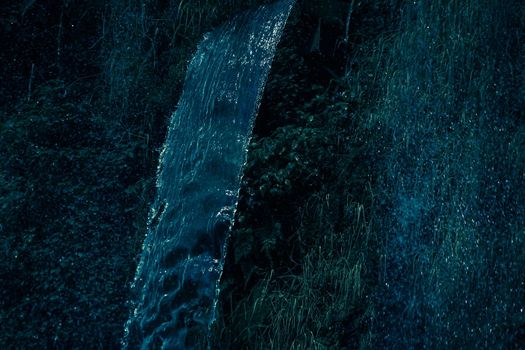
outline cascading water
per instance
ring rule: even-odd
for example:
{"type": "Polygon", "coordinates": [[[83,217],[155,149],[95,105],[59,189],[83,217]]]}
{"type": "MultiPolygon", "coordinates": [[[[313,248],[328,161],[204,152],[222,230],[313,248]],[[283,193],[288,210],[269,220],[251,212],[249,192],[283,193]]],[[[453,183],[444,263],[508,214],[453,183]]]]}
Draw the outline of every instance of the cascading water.
{"type": "Polygon", "coordinates": [[[209,326],[213,323],[218,290],[217,285],[221,274],[227,237],[231,226],[237,201],[242,167],[245,161],[246,149],[255,116],[277,44],[295,0],[285,0],[242,14],[205,36],[189,66],[182,95],[169,127],[167,138],[160,158],[157,182],[157,196],[150,213],[149,225],[134,283],[138,296],[133,313],[126,325],[123,347],[133,349],[175,349],[206,348],[209,326]]]}

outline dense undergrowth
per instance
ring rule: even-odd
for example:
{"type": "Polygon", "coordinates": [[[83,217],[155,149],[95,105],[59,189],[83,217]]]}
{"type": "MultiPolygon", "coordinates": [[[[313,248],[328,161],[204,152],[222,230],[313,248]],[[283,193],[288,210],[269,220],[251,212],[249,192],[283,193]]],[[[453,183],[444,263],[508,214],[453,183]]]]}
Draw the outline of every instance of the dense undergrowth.
{"type": "MultiPolygon", "coordinates": [[[[296,28],[282,47],[269,82],[266,102],[279,107],[262,109],[260,123],[268,112],[275,126],[259,125],[249,156],[245,177],[245,184],[224,277],[223,312],[216,334],[224,348],[298,349],[459,348],[516,349],[525,345],[524,235],[523,100],[523,6],[518,3],[435,1],[386,3],[380,8],[364,3],[354,8],[344,71],[337,71],[337,49],[313,56],[301,50],[304,32],[296,28]],[[318,69],[324,70],[326,80],[318,79],[318,69]],[[345,139],[342,149],[338,143],[339,137],[345,139]]],[[[330,34],[343,36],[341,27],[330,34]]]]}
{"type": "Polygon", "coordinates": [[[390,335],[373,343],[377,347],[390,347],[399,344],[406,348],[519,348],[524,346],[524,225],[523,159],[524,85],[522,72],[525,56],[522,39],[524,31],[523,4],[511,1],[504,4],[493,1],[424,1],[405,5],[399,32],[389,40],[386,59],[382,71],[381,97],[368,122],[387,142],[375,145],[379,170],[376,193],[380,189],[383,203],[374,206],[375,218],[383,253],[379,276],[379,286],[374,293],[374,303],[379,306],[373,321],[379,333],[390,335]]]}
{"type": "Polygon", "coordinates": [[[355,348],[369,344],[369,321],[372,311],[369,297],[374,281],[376,262],[375,245],[371,230],[370,211],[373,201],[371,169],[366,140],[375,138],[369,130],[358,129],[357,114],[369,108],[368,101],[376,92],[374,83],[368,77],[377,67],[362,54],[373,52],[378,33],[388,28],[380,21],[367,21],[365,14],[389,16],[385,7],[367,4],[358,9],[346,6],[327,12],[322,20],[320,47],[311,47],[320,24],[318,15],[303,9],[293,14],[274,62],[248,154],[236,222],[230,242],[222,283],[221,318],[216,326],[217,348],[292,349],[312,349],[355,348]],[[354,30],[345,43],[346,17],[351,10],[356,10],[355,24],[359,30],[354,30]]]}
{"type": "Polygon", "coordinates": [[[123,326],[128,316],[129,286],[132,281],[145,232],[148,209],[154,194],[154,178],[159,149],[163,141],[167,122],[176,104],[188,60],[202,34],[234,13],[254,4],[246,1],[134,1],[65,1],[47,1],[7,2],[0,5],[1,50],[0,119],[0,239],[0,348],[5,349],[103,349],[120,348],[123,326]]]}
{"type": "MultiPolygon", "coordinates": [[[[525,196],[524,5],[519,1],[326,1],[299,1],[276,56],[249,151],[238,210],[222,282],[220,316],[214,330],[215,342],[224,349],[378,349],[382,348],[463,349],[518,349],[525,346],[525,196]]],[[[168,117],[175,107],[188,60],[203,32],[257,1],[113,1],[109,2],[33,1],[0,5],[2,76],[0,122],[0,240],[0,348],[59,349],[119,348],[123,325],[128,315],[129,284],[134,274],[152,196],[156,164],[168,117]]]]}

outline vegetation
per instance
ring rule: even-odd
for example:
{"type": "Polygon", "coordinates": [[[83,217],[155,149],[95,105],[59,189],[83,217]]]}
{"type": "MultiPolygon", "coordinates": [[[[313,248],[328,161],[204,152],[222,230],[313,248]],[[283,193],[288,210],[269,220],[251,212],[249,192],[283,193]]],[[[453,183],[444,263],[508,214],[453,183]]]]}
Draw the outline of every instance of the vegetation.
{"type": "MultiPolygon", "coordinates": [[[[223,285],[222,317],[216,335],[223,348],[317,349],[362,348],[478,348],[511,349],[524,347],[523,228],[523,174],[522,134],[524,118],[523,85],[523,6],[517,3],[436,1],[386,3],[380,7],[364,2],[353,7],[345,70],[337,71],[337,50],[314,57],[295,47],[290,55],[290,44],[285,41],[275,64],[265,98],[275,109],[262,108],[262,125],[266,118],[276,124],[275,129],[259,125],[245,173],[245,187],[230,248],[223,285]],[[315,80],[320,65],[330,78],[315,80]],[[338,136],[345,138],[343,150],[333,144],[338,136]],[[296,141],[309,132],[306,144],[296,141]],[[315,69],[302,64],[313,59],[315,69]],[[296,174],[287,169],[306,169],[296,174]],[[319,101],[322,109],[311,108],[319,101]]],[[[301,46],[301,28],[288,40],[301,46]]],[[[331,27],[331,35],[344,35],[341,26],[338,33],[331,27]]]]}
{"type": "Polygon", "coordinates": [[[61,1],[42,1],[10,2],[0,5],[1,54],[0,115],[0,235],[1,239],[0,274],[0,347],[4,349],[72,349],[119,348],[125,322],[128,316],[129,284],[133,278],[144,234],[149,204],[154,193],[154,179],[159,147],[163,140],[168,117],[175,107],[186,65],[202,33],[250,3],[235,7],[235,0],[220,6],[220,1],[190,1],[180,2],[140,1],[85,2],[65,0],[61,1]]]}
{"type": "MultiPolygon", "coordinates": [[[[219,319],[213,331],[217,349],[359,349],[398,348],[518,349],[525,347],[525,199],[524,5],[518,0],[359,1],[298,1],[277,53],[249,149],[238,208],[223,277],[219,319]]],[[[0,87],[0,238],[0,347],[4,349],[63,349],[119,348],[124,323],[128,315],[129,284],[133,277],[141,247],[149,205],[154,193],[155,168],[169,115],[176,105],[187,63],[203,33],[235,13],[263,1],[212,0],[84,2],[61,0],[0,4],[2,79],[0,87]]]]}
{"type": "Polygon", "coordinates": [[[401,330],[392,340],[376,342],[380,348],[397,342],[418,348],[518,348],[523,346],[523,276],[523,239],[524,217],[516,212],[523,209],[523,170],[515,167],[524,159],[511,146],[523,127],[524,98],[515,93],[524,89],[522,70],[525,54],[520,39],[524,29],[523,6],[516,2],[499,3],[492,1],[471,2],[437,1],[405,5],[399,32],[391,39],[383,69],[381,98],[369,121],[387,141],[386,145],[376,145],[377,152],[383,154],[376,160],[383,172],[376,180],[385,203],[372,210],[382,214],[375,222],[383,233],[379,240],[385,251],[379,279],[381,287],[375,291],[374,302],[385,306],[375,317],[376,326],[389,335],[393,329],[401,330]]]}
{"type": "MultiPolygon", "coordinates": [[[[371,173],[373,165],[367,158],[367,140],[375,138],[369,130],[357,129],[357,114],[369,109],[368,100],[375,92],[368,78],[368,70],[377,68],[361,57],[359,68],[354,63],[357,57],[349,58],[371,48],[372,44],[361,40],[360,35],[367,35],[373,43],[378,32],[385,29],[382,23],[371,23],[352,34],[356,48],[352,49],[343,42],[345,27],[337,17],[327,17],[323,28],[333,37],[330,44],[323,42],[320,53],[309,49],[319,19],[307,9],[292,14],[274,63],[248,155],[234,230],[230,242],[222,284],[221,317],[216,327],[217,348],[294,349],[329,349],[345,347],[355,348],[370,342],[369,322],[373,309],[368,299],[374,282],[376,250],[369,214],[374,200],[371,173]],[[351,77],[342,61],[356,69],[351,77]]],[[[359,9],[359,16],[381,10],[370,5],[359,9]]]]}

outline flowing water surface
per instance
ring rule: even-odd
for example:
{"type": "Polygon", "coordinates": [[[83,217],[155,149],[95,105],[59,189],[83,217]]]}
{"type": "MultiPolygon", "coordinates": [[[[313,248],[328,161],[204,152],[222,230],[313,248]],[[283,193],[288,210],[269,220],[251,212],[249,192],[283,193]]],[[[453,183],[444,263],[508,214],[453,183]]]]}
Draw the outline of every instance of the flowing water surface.
{"type": "Polygon", "coordinates": [[[227,237],[231,226],[237,201],[242,167],[245,161],[247,144],[276,47],[293,4],[294,0],[284,0],[240,15],[205,36],[189,66],[181,98],[169,126],[167,138],[160,158],[157,182],[157,196],[150,213],[149,225],[134,283],[138,295],[133,313],[126,326],[124,344],[127,349],[179,349],[206,348],[208,328],[214,320],[219,278],[221,274],[227,237]]]}

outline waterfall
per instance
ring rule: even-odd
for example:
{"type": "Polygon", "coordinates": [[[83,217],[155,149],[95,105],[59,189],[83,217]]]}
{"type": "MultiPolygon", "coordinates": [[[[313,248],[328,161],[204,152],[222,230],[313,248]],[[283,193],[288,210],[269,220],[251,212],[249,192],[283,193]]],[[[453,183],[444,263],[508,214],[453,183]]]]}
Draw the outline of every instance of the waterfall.
{"type": "Polygon", "coordinates": [[[198,47],[188,69],[181,98],[171,119],[166,140],[160,158],[157,179],[157,195],[150,213],[148,229],[133,286],[138,294],[133,313],[127,323],[123,342],[126,349],[179,349],[206,348],[209,329],[214,320],[218,291],[218,283],[222,270],[226,243],[237,203],[242,167],[245,161],[246,151],[254,120],[276,47],[295,0],[283,0],[242,14],[206,35],[198,47]]]}

